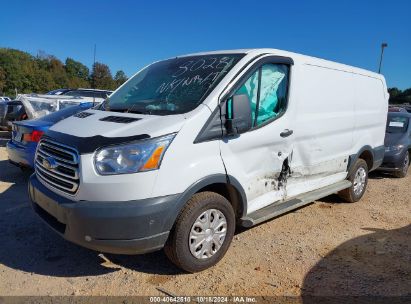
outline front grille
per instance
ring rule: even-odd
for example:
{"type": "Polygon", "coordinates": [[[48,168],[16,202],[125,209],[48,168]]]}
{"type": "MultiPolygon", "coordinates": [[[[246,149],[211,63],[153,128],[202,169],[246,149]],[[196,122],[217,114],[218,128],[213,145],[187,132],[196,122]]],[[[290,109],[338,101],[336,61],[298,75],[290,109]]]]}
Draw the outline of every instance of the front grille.
{"type": "Polygon", "coordinates": [[[35,166],[36,174],[40,181],[52,187],[69,194],[75,194],[79,186],[79,157],[77,151],[73,148],[67,146],[48,139],[47,138],[41,140],[38,146],[35,159],[35,166]]]}

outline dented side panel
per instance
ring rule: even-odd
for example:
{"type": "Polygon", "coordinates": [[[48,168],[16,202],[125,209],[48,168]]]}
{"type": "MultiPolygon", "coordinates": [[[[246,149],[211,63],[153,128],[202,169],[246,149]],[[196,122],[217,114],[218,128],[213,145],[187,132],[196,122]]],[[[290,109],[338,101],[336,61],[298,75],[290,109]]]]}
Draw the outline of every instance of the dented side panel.
{"type": "Polygon", "coordinates": [[[291,172],[288,178],[287,196],[288,198],[292,197],[327,186],[345,179],[347,175],[348,157],[343,156],[308,166],[303,166],[291,168],[291,172]]]}
{"type": "Polygon", "coordinates": [[[235,137],[226,138],[220,142],[221,156],[228,174],[234,176],[238,179],[245,191],[248,203],[248,208],[247,213],[251,212],[266,206],[276,201],[284,199],[285,191],[285,186],[284,175],[282,172],[284,162],[290,155],[292,149],[290,140],[283,138],[279,135],[284,129],[289,128],[289,120],[285,114],[283,117],[264,127],[253,130],[235,137]]]}
{"type": "Polygon", "coordinates": [[[355,101],[353,88],[355,80],[354,75],[350,73],[303,63],[299,67],[303,79],[299,82],[295,100],[298,107],[295,116],[295,134],[293,150],[293,159],[290,165],[291,171],[287,196],[291,197],[329,185],[345,179],[347,175],[348,158],[351,153],[353,143],[355,101]]]}
{"type": "Polygon", "coordinates": [[[227,172],[237,177],[246,192],[248,204],[248,213],[316,189],[322,188],[346,179],[347,175],[349,155],[357,154],[360,148],[366,145],[373,147],[382,146],[386,113],[386,97],[382,94],[386,89],[384,83],[379,79],[347,69],[341,69],[325,66],[320,62],[313,63],[303,58],[293,58],[294,62],[291,73],[287,112],[282,117],[260,128],[220,142],[221,155],[227,172]],[[279,135],[286,129],[293,130],[293,134],[285,139],[279,135]]]}
{"type": "Polygon", "coordinates": [[[272,204],[280,203],[286,199],[323,187],[333,184],[346,178],[349,153],[352,145],[354,128],[354,94],[351,89],[351,74],[307,65],[296,60],[291,75],[287,112],[277,120],[261,128],[250,131],[237,137],[221,141],[220,146],[222,158],[228,173],[238,178],[246,192],[248,204],[247,214],[272,204]],[[293,130],[293,135],[285,138],[281,137],[280,133],[286,129],[293,130]]]}

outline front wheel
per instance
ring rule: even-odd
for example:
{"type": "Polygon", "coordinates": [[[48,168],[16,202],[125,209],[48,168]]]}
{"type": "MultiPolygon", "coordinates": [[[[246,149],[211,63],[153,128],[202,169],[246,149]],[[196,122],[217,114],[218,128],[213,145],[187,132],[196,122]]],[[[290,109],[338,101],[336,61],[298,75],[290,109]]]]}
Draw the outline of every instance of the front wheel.
{"type": "Polygon", "coordinates": [[[397,172],[394,173],[395,176],[401,178],[403,178],[407,176],[408,171],[410,164],[409,152],[407,151],[404,156],[403,164],[401,170],[397,172]]]}
{"type": "Polygon", "coordinates": [[[352,182],[352,186],[339,192],[339,196],[348,202],[353,203],[359,201],[365,193],[366,187],[368,183],[368,167],[366,162],[362,159],[357,159],[347,179],[352,182]]]}
{"type": "Polygon", "coordinates": [[[202,192],[194,195],[188,202],[181,212],[177,220],[164,249],[167,256],[175,265],[188,272],[197,272],[208,268],[216,264],[225,254],[228,249],[233,237],[235,229],[235,216],[233,208],[227,199],[217,193],[211,192],[202,192]]]}

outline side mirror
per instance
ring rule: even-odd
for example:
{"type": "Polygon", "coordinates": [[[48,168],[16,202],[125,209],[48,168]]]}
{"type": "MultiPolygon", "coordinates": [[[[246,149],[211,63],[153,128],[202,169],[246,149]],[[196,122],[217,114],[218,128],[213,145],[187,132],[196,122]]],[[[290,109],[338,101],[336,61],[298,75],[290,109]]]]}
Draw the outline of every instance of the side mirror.
{"type": "Polygon", "coordinates": [[[226,120],[226,127],[228,135],[233,135],[243,133],[251,129],[252,124],[252,120],[251,118],[252,114],[251,107],[248,95],[243,94],[241,95],[235,95],[231,98],[227,100],[226,104],[227,108],[226,111],[227,115],[226,120]]]}

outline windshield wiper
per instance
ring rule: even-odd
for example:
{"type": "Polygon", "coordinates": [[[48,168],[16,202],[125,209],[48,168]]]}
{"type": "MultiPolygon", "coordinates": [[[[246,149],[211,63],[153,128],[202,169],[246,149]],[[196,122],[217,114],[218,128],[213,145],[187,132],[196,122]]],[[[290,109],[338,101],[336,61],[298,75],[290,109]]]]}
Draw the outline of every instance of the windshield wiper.
{"type": "Polygon", "coordinates": [[[134,104],[130,107],[127,109],[126,113],[142,114],[149,114],[150,116],[151,112],[148,110],[149,111],[136,110],[135,108],[137,104],[136,102],[135,104],[134,104]]]}
{"type": "Polygon", "coordinates": [[[171,115],[180,114],[179,112],[166,109],[154,109],[150,111],[150,114],[155,115],[171,115]]]}
{"type": "Polygon", "coordinates": [[[126,113],[141,114],[149,114],[150,116],[151,112],[149,111],[144,111],[131,109],[127,109],[129,110],[125,111],[126,113]]]}
{"type": "Polygon", "coordinates": [[[97,105],[96,109],[99,110],[107,111],[106,106],[109,102],[109,97],[107,97],[101,104],[97,105]]]}
{"type": "Polygon", "coordinates": [[[106,111],[114,112],[125,113],[142,114],[148,114],[146,113],[148,112],[139,110],[124,108],[109,108],[111,109],[106,109],[106,111]]]}

